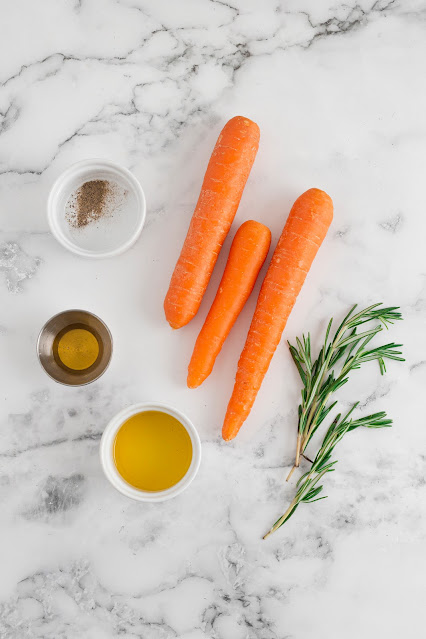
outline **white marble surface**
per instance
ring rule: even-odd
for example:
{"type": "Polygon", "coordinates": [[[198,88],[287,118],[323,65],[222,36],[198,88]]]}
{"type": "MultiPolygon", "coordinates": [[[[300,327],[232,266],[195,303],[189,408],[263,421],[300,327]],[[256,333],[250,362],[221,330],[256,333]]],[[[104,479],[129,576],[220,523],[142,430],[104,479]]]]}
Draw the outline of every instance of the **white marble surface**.
{"type": "Polygon", "coordinates": [[[425,332],[426,291],[424,174],[426,142],[425,112],[426,0],[286,0],[2,0],[0,28],[0,300],[0,636],[4,639],[212,638],[217,639],[339,639],[417,637],[424,635],[424,578],[426,563],[426,433],[422,402],[426,379],[425,332]],[[221,126],[236,113],[251,117],[261,125],[261,147],[234,225],[250,217],[270,225],[275,243],[294,198],[311,185],[327,190],[335,201],[335,221],[287,326],[287,339],[312,328],[316,334],[330,314],[341,316],[353,302],[401,304],[405,319],[389,338],[403,341],[407,364],[391,364],[383,380],[373,364],[348,385],[343,401],[361,398],[364,412],[385,409],[396,423],[390,431],[352,433],[340,447],[338,469],[327,481],[329,500],[301,507],[285,528],[263,543],[261,536],[284,509],[295,488],[283,483],[293,456],[299,384],[283,340],[249,419],[235,443],[222,444],[219,431],[255,299],[251,299],[229,339],[210,379],[196,392],[185,388],[185,373],[193,342],[212,298],[227,250],[223,252],[198,317],[186,328],[173,334],[163,318],[162,301],[197,196],[203,171],[221,126]],[[103,477],[98,458],[98,442],[105,424],[116,411],[132,402],[151,399],[172,402],[196,423],[204,444],[200,474],[189,490],[171,502],[155,505],[132,503],[115,492],[103,477]],[[66,252],[47,232],[46,197],[54,178],[73,161],[95,156],[113,159],[133,170],[147,192],[148,220],[140,241],[125,256],[101,262],[84,261],[66,252]],[[42,323],[54,313],[74,306],[94,311],[110,325],[116,344],[111,368],[99,382],[80,390],[61,387],[47,378],[35,358],[35,341],[42,323]]]}

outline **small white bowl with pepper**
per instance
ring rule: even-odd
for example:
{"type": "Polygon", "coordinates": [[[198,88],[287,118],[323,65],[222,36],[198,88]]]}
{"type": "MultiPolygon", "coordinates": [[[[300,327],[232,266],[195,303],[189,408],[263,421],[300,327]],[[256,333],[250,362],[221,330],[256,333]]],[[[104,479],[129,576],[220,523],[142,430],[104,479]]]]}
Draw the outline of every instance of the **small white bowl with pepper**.
{"type": "Polygon", "coordinates": [[[48,220],[52,233],[65,248],[81,256],[92,258],[106,258],[121,254],[133,245],[139,237],[145,221],[146,213],[146,203],[143,189],[134,175],[125,168],[110,161],[98,159],[80,161],[73,165],[60,175],[52,187],[48,200],[48,220]]]}

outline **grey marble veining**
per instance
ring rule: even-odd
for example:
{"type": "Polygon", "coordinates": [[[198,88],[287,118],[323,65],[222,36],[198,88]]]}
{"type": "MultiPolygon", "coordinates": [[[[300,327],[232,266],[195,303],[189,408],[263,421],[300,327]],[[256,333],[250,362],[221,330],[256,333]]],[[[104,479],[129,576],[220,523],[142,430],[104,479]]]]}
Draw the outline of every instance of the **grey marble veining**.
{"type": "Polygon", "coordinates": [[[426,285],[424,191],[426,92],[423,79],[426,54],[426,0],[359,0],[355,2],[297,0],[162,0],[48,0],[44,3],[4,0],[0,27],[0,639],[172,639],[346,639],[423,636],[423,580],[426,566],[426,432],[421,400],[426,381],[426,285]],[[340,317],[354,302],[364,305],[378,301],[401,306],[405,321],[393,327],[389,339],[404,343],[405,364],[390,363],[383,379],[373,364],[354,376],[340,395],[344,407],[360,399],[359,414],[384,409],[394,420],[394,427],[383,432],[352,432],[336,451],[339,464],[326,481],[327,500],[301,507],[285,527],[264,542],[261,537],[291,501],[295,486],[284,482],[294,455],[299,382],[283,339],[272,363],[252,413],[236,441],[226,445],[220,438],[221,424],[256,297],[250,299],[218,359],[214,372],[199,390],[186,389],[186,369],[191,350],[218,283],[231,238],[226,243],[198,316],[182,331],[172,333],[163,317],[162,302],[212,148],[223,123],[237,113],[255,119],[261,128],[260,149],[233,227],[250,217],[268,224],[276,242],[294,198],[312,185],[328,190],[335,203],[335,220],[289,320],[285,337],[291,339],[309,329],[317,339],[330,316],[340,317]],[[189,489],[175,500],[158,504],[132,503],[114,491],[101,473],[97,450],[104,426],[117,411],[131,403],[150,399],[170,402],[194,420],[204,445],[200,473],[189,489]],[[85,261],[66,252],[47,231],[46,198],[56,176],[73,162],[94,156],[118,161],[133,170],[146,192],[149,216],[140,240],[125,256],[100,262],[85,261]],[[74,306],[88,309],[104,319],[114,335],[115,350],[111,367],[99,381],[82,389],[62,388],[47,378],[36,360],[35,345],[39,329],[52,314],[74,306]]]}

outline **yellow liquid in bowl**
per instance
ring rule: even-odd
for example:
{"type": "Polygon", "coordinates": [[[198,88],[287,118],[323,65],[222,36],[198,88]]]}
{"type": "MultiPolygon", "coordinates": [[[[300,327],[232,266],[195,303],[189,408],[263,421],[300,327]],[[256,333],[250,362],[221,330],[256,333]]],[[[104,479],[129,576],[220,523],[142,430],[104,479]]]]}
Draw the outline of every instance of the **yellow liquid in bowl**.
{"type": "Polygon", "coordinates": [[[57,337],[54,344],[54,348],[60,361],[65,367],[75,371],[84,371],[95,363],[99,355],[100,350],[98,341],[94,334],[90,331],[77,325],[74,325],[61,332],[57,337]]]}
{"type": "Polygon", "coordinates": [[[166,413],[158,411],[146,411],[134,415],[124,422],[118,431],[114,441],[113,450],[114,462],[119,473],[127,483],[138,489],[151,492],[165,490],[177,484],[185,475],[190,467],[193,452],[191,439],[186,429],[177,419],[166,413]]]}

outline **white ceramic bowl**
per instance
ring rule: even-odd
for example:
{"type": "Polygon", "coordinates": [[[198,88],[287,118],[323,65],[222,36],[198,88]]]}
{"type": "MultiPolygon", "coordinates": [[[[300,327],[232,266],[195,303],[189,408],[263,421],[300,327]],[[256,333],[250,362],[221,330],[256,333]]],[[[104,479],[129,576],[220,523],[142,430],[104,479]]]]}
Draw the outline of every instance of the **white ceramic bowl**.
{"type": "Polygon", "coordinates": [[[201,457],[201,444],[199,436],[192,422],[184,415],[172,407],[162,403],[140,403],[131,406],[119,412],[107,425],[101,439],[100,448],[100,458],[103,469],[107,478],[116,489],[126,496],[139,501],[150,502],[160,502],[176,496],[188,487],[197,473],[200,465],[201,457]],[[114,440],[119,429],[127,419],[138,413],[146,411],[160,411],[175,417],[187,430],[192,442],[193,454],[190,466],[186,474],[177,484],[166,490],[153,492],[140,490],[127,483],[118,472],[114,462],[113,453],[114,440]]]}
{"type": "Polygon", "coordinates": [[[133,174],[125,168],[110,161],[99,159],[92,159],[79,162],[71,166],[61,174],[53,185],[48,198],[48,220],[51,231],[58,241],[67,249],[81,256],[92,258],[104,258],[119,255],[132,246],[138,238],[144,225],[146,214],[146,203],[144,193],[140,184],[133,174]],[[115,214],[107,218],[103,218],[80,229],[73,228],[66,219],[66,204],[71,194],[86,182],[92,180],[105,180],[115,183],[127,192],[125,200],[115,214]]]}

